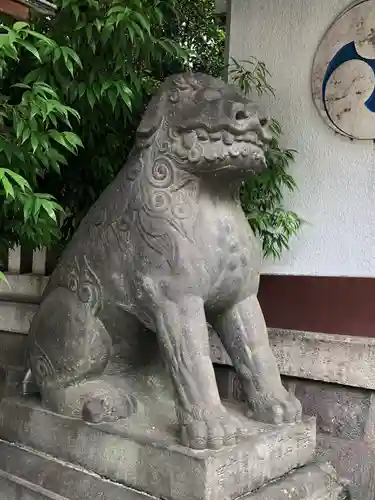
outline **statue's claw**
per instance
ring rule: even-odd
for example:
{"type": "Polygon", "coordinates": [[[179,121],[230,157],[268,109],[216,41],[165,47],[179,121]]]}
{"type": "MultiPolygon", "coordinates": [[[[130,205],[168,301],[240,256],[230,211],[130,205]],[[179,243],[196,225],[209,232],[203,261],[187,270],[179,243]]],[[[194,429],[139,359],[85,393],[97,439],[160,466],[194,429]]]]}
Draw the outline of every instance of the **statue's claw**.
{"type": "Polygon", "coordinates": [[[220,416],[215,417],[211,417],[206,420],[193,420],[181,426],[181,440],[183,445],[197,450],[208,449],[219,449],[225,446],[231,446],[247,437],[248,431],[241,422],[234,417],[230,416],[227,412],[223,412],[220,416]]]}
{"type": "Polygon", "coordinates": [[[300,402],[293,394],[289,393],[284,389],[281,390],[280,395],[276,396],[265,397],[264,394],[258,401],[255,397],[249,401],[250,411],[248,416],[253,419],[259,421],[274,424],[300,422],[302,417],[302,407],[300,402]]]}

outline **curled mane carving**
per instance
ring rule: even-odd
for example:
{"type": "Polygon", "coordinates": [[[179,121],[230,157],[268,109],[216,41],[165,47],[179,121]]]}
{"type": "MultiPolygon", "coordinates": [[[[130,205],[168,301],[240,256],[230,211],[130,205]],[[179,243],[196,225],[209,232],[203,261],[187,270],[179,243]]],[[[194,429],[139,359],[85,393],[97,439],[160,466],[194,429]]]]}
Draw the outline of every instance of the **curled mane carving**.
{"type": "Polygon", "coordinates": [[[182,237],[194,241],[191,228],[195,213],[195,204],[198,193],[198,179],[191,174],[181,169],[181,164],[188,160],[176,154],[175,145],[176,140],[175,131],[170,127],[169,114],[174,105],[184,99],[189,99],[196,87],[183,76],[173,81],[172,87],[168,81],[163,85],[160,92],[153,98],[137,131],[136,147],[135,154],[139,153],[138,164],[138,175],[134,176],[134,168],[128,170],[128,179],[133,181],[133,193],[132,200],[137,208],[133,214],[133,221],[136,225],[143,240],[154,250],[165,257],[166,261],[173,267],[178,263],[178,248],[177,233],[182,237]],[[135,197],[138,197],[139,202],[135,204],[135,197]]]}

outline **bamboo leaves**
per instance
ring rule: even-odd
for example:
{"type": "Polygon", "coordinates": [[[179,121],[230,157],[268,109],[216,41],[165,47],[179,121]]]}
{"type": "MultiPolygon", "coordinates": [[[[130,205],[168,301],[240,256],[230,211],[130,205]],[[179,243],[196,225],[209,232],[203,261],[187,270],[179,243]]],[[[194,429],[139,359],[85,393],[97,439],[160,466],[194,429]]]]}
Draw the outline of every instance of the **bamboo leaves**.
{"type": "Polygon", "coordinates": [[[71,75],[76,67],[82,67],[78,55],[68,47],[60,47],[48,37],[31,29],[27,23],[17,21],[12,27],[0,26],[0,63],[2,88],[8,90],[0,98],[0,201],[2,208],[0,223],[2,234],[2,242],[8,240],[10,246],[24,242],[33,246],[40,246],[53,240],[58,234],[58,214],[63,210],[52,195],[34,192],[36,188],[50,171],[60,172],[60,168],[67,163],[66,154],[76,154],[83,145],[80,139],[72,130],[72,120],[77,122],[80,118],[78,112],[65,104],[56,88],[43,80],[44,67],[50,64],[52,54],[63,63],[71,75]],[[14,61],[29,62],[24,66],[32,68],[23,78],[18,79],[14,61]]]}
{"type": "MultiPolygon", "coordinates": [[[[277,120],[271,119],[269,129],[272,135],[272,140],[266,153],[267,169],[259,176],[255,176],[242,185],[241,196],[241,202],[253,231],[261,237],[263,246],[263,252],[266,257],[280,258],[283,251],[289,248],[290,239],[298,232],[303,222],[301,218],[294,212],[285,209],[283,205],[285,190],[293,192],[297,187],[293,178],[288,172],[290,165],[294,160],[296,151],[289,149],[284,149],[280,144],[282,133],[282,126],[277,120]]],[[[234,83],[238,85],[245,94],[255,92],[259,96],[266,94],[274,95],[274,90],[268,81],[270,75],[264,63],[252,57],[247,61],[238,62],[234,60],[233,64],[229,66],[229,73],[234,83]]]]}

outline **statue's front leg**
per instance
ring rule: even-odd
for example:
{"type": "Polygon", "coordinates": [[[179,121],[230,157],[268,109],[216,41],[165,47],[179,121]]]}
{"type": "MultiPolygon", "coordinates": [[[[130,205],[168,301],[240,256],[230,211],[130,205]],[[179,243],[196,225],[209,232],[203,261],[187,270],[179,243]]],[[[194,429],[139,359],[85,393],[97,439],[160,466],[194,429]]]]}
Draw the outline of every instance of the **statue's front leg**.
{"type": "Polygon", "coordinates": [[[162,302],[156,315],[157,331],[160,347],[167,367],[171,374],[176,395],[176,411],[181,427],[181,438],[184,445],[197,449],[212,448],[219,448],[225,445],[231,445],[246,433],[239,422],[228,414],[222,405],[218,391],[212,363],[210,359],[207,324],[202,299],[194,296],[179,297],[174,301],[167,298],[162,302]]]}
{"type": "Polygon", "coordinates": [[[211,318],[211,323],[217,332],[226,349],[241,380],[254,419],[272,423],[292,422],[300,420],[302,411],[300,402],[282,386],[281,380],[276,361],[269,344],[267,328],[257,297],[253,295],[231,308],[211,318]]]}

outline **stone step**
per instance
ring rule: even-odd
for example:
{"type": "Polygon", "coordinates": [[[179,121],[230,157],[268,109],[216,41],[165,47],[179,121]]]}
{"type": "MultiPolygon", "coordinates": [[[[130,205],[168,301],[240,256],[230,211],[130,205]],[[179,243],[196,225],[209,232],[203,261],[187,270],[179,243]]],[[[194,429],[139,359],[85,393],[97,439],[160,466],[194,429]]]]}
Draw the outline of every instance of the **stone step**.
{"type": "Polygon", "coordinates": [[[2,300],[21,302],[39,303],[44,290],[48,282],[49,278],[41,275],[25,274],[14,274],[6,273],[6,281],[0,280],[0,299],[2,300]]]}
{"type": "Polygon", "coordinates": [[[31,321],[39,305],[25,302],[4,301],[0,301],[0,331],[11,332],[22,334],[26,334],[28,333],[31,321]]]}
{"type": "MultiPolygon", "coordinates": [[[[0,499],[5,500],[135,500],[151,500],[155,498],[119,484],[100,477],[82,469],[27,448],[0,440],[0,499]]],[[[283,478],[245,497],[244,500],[345,500],[344,489],[339,483],[334,470],[329,464],[317,465],[313,464],[294,471],[283,478]]]]}
{"type": "Polygon", "coordinates": [[[26,346],[28,337],[25,335],[20,335],[16,333],[3,331],[0,330],[0,366],[3,367],[20,368],[24,368],[25,364],[26,346]]]}
{"type": "Polygon", "coordinates": [[[111,481],[104,479],[81,468],[57,460],[48,455],[39,453],[27,448],[0,440],[0,500],[124,500],[150,500],[151,497],[111,481]]]}
{"type": "Polygon", "coordinates": [[[349,500],[350,497],[346,487],[340,481],[333,466],[328,463],[323,463],[319,464],[314,464],[306,466],[294,471],[280,479],[270,484],[265,486],[256,492],[245,497],[243,500],[349,500]]]}

